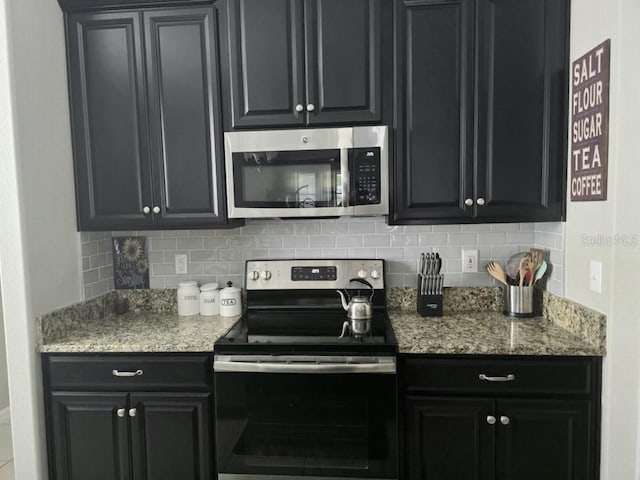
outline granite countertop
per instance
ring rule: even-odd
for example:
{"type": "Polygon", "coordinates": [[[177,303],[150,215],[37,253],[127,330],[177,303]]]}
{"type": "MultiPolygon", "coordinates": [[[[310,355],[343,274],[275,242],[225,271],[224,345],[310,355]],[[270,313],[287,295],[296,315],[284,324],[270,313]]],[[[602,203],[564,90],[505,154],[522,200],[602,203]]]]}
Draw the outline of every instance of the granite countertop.
{"type": "MultiPolygon", "coordinates": [[[[606,316],[559,297],[544,293],[537,308],[543,316],[527,319],[512,319],[499,312],[502,302],[500,289],[491,287],[465,287],[444,289],[444,317],[421,317],[415,312],[416,290],[407,287],[389,289],[387,296],[391,322],[397,338],[400,353],[429,354],[574,355],[604,355],[606,350],[606,316]]],[[[176,310],[175,290],[133,290],[113,292],[57,310],[38,318],[38,351],[43,352],[75,352],[96,353],[119,352],[213,352],[213,343],[230,328],[240,317],[180,317],[176,310]],[[123,315],[114,314],[114,305],[123,299],[127,300],[130,311],[123,315]]]]}
{"type": "Polygon", "coordinates": [[[221,336],[237,321],[239,317],[203,317],[199,315],[184,317],[179,316],[175,313],[145,312],[131,312],[121,315],[111,315],[104,318],[99,322],[88,322],[80,325],[63,338],[40,345],[41,352],[153,352],[211,352],[215,341],[221,336]]]}
{"type": "Polygon", "coordinates": [[[402,311],[391,311],[389,315],[398,343],[399,353],[428,354],[485,354],[508,355],[592,355],[596,356],[603,355],[602,349],[591,345],[584,340],[546,319],[541,317],[521,319],[512,319],[497,311],[465,312],[450,313],[442,317],[421,317],[416,312],[402,311]]]}

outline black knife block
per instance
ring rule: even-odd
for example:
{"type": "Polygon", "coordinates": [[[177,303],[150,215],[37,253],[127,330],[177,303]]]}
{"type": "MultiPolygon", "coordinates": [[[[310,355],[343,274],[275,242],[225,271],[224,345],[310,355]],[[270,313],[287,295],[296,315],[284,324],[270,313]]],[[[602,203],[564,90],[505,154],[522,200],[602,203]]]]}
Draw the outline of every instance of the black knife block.
{"type": "Polygon", "coordinates": [[[417,300],[417,313],[423,317],[434,317],[443,316],[443,295],[435,295],[421,294],[420,283],[421,285],[420,277],[418,277],[417,300]]]}
{"type": "Polygon", "coordinates": [[[430,317],[443,316],[443,295],[421,295],[419,294],[417,298],[417,311],[420,316],[425,317],[430,317]]]}

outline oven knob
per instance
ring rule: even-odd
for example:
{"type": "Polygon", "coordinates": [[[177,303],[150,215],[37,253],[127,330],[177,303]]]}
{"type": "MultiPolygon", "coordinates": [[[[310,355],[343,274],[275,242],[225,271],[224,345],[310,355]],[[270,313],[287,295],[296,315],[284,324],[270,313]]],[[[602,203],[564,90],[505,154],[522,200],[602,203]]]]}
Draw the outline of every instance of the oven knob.
{"type": "Polygon", "coordinates": [[[360,270],[357,272],[357,276],[362,279],[365,279],[367,276],[367,272],[364,270],[360,270]]]}
{"type": "Polygon", "coordinates": [[[258,271],[250,271],[248,275],[249,279],[254,281],[258,280],[258,279],[260,275],[258,271]]]}
{"type": "Polygon", "coordinates": [[[266,270],[265,270],[260,273],[260,277],[264,280],[268,280],[270,279],[272,275],[270,271],[266,270]]]}
{"type": "Polygon", "coordinates": [[[370,273],[371,278],[375,280],[379,279],[380,277],[380,272],[377,270],[372,270],[370,273]]]}

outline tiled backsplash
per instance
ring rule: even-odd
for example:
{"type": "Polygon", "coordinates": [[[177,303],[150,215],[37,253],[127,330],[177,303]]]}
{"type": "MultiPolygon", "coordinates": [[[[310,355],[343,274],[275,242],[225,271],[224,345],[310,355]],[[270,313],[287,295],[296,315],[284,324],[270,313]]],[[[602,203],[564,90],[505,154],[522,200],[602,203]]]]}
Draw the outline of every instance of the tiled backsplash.
{"type": "MultiPolygon", "coordinates": [[[[237,284],[243,284],[244,260],[259,258],[358,258],[373,257],[387,260],[387,280],[390,286],[413,286],[415,282],[416,264],[420,252],[436,249],[444,259],[445,286],[473,285],[477,286],[494,285],[495,281],[484,272],[483,267],[490,259],[504,263],[512,254],[535,245],[549,250],[553,271],[547,288],[555,294],[562,294],[564,227],[562,223],[543,223],[417,226],[388,226],[382,218],[341,218],[318,220],[260,220],[248,221],[245,227],[229,230],[150,231],[114,232],[116,236],[146,236],[149,259],[151,288],[176,288],[179,281],[191,279],[201,282],[217,281],[222,284],[230,280],[237,284]],[[462,273],[461,248],[478,249],[480,273],[462,273]],[[188,275],[175,275],[175,257],[179,252],[189,255],[188,275]]],[[[98,233],[82,233],[82,246],[85,298],[91,298],[113,289],[113,274],[110,238],[112,232],[98,233]]]]}

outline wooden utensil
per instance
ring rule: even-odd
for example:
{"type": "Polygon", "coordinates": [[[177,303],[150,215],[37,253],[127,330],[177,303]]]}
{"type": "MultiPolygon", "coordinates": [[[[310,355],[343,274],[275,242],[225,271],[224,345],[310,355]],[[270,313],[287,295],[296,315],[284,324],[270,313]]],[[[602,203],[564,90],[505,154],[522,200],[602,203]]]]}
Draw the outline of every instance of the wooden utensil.
{"type": "Polygon", "coordinates": [[[531,256],[531,260],[529,264],[529,268],[531,269],[531,276],[530,280],[529,285],[533,285],[536,277],[536,273],[539,268],[544,260],[544,250],[536,248],[531,248],[529,252],[530,252],[531,256]]]}
{"type": "Polygon", "coordinates": [[[508,286],[508,285],[505,273],[501,266],[497,263],[492,261],[488,263],[485,267],[488,273],[494,278],[504,284],[508,286]]]}
{"type": "Polygon", "coordinates": [[[519,281],[519,286],[522,287],[524,286],[525,276],[526,276],[526,272],[529,267],[531,256],[528,252],[522,259],[520,262],[518,269],[519,281]]]}

